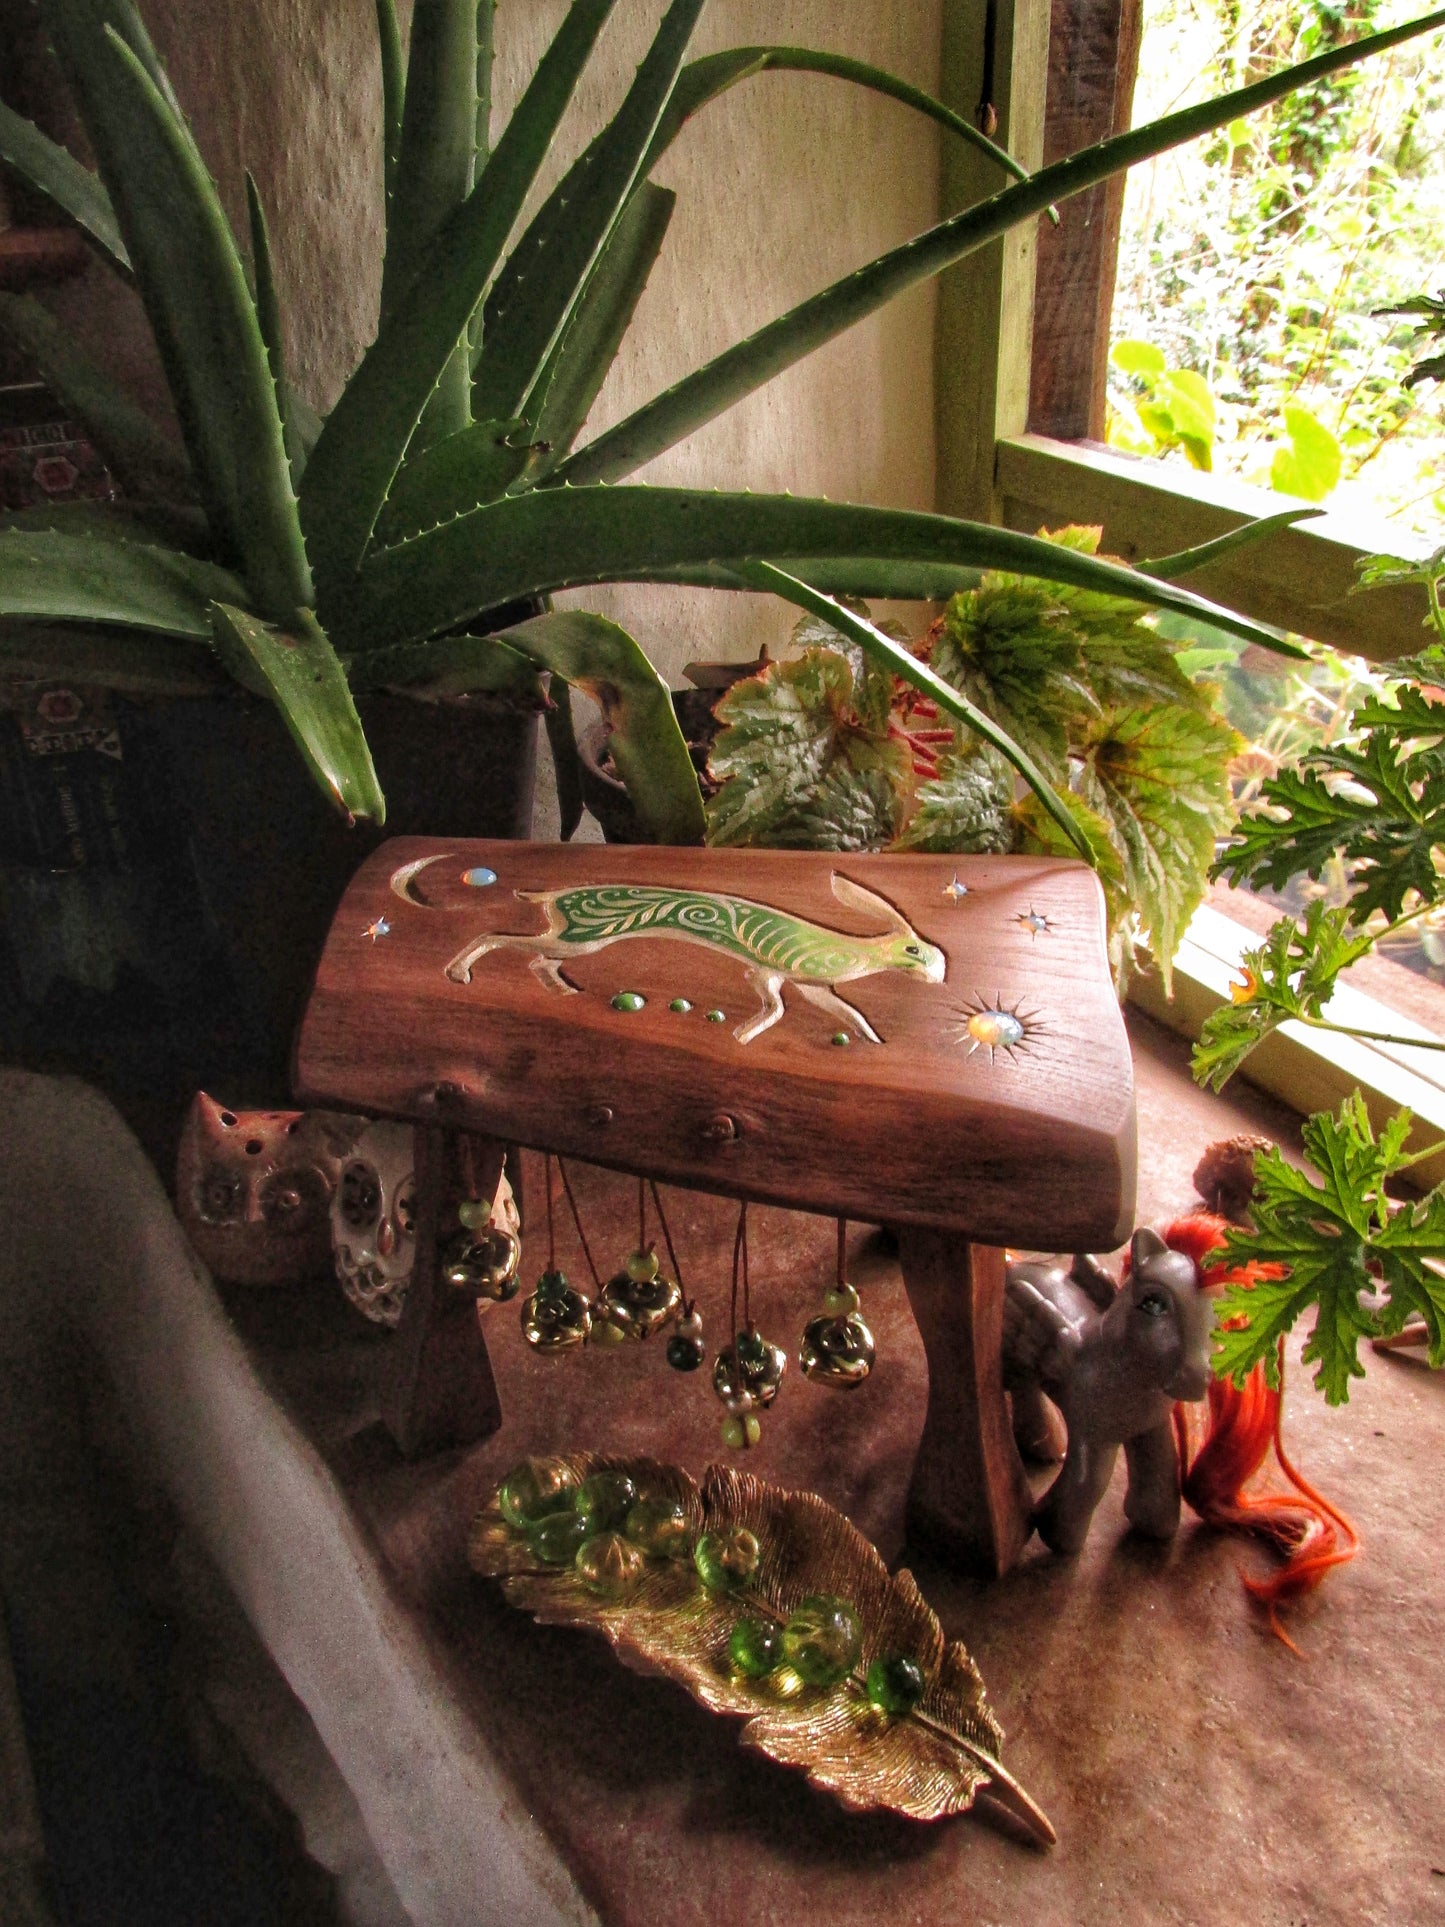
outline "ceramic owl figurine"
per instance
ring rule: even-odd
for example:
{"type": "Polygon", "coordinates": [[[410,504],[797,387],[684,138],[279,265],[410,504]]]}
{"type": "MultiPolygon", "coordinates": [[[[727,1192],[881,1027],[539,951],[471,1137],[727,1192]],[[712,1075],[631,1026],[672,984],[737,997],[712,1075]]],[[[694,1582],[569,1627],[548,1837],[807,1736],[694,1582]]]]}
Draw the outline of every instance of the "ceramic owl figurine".
{"type": "Polygon", "coordinates": [[[201,1091],[191,1104],[179,1145],[176,1194],[178,1216],[194,1249],[215,1276],[229,1283],[275,1287],[329,1271],[332,1260],[331,1207],[344,1164],[367,1120],[321,1111],[232,1111],[201,1091]]]}

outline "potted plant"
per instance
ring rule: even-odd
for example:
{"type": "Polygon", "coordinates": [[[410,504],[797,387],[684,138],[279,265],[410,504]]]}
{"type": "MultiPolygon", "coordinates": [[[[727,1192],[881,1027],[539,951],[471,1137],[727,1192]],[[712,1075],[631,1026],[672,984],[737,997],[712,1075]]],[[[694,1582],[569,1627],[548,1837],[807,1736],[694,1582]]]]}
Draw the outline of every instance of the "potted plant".
{"type": "MultiPolygon", "coordinates": [[[[13,113],[0,112],[0,152],[139,292],[162,355],[185,445],[183,457],[28,301],[6,301],[1,318],[84,416],[131,492],[127,504],[13,517],[0,530],[0,658],[10,671],[104,681],[110,662],[157,686],[214,682],[217,669],[276,708],[317,786],[345,816],[381,823],[386,806],[355,698],[372,690],[536,692],[539,671],[597,694],[612,726],[611,757],[649,834],[682,843],[702,837],[702,798],[665,688],[632,638],[597,615],[544,609],[492,636],[498,613],[566,588],[626,579],[772,591],[847,628],[865,651],[991,740],[1022,773],[1073,848],[1091,854],[1077,815],[1026,751],[905,648],[833,602],[833,595],[948,595],[998,567],[1201,617],[1274,647],[1276,639],[1164,580],[1011,532],[940,517],[789,497],[622,485],[635,469],[891,298],[1101,178],[1440,22],[1439,14],[1364,40],[1092,148],[1031,176],[990,146],[1008,186],[812,297],[589,441],[578,441],[664,237],[674,199],[649,176],[683,121],[738,81],[772,66],[821,71],[896,95],[978,143],[978,132],[895,77],[812,50],[746,47],[687,63],[686,48],[705,0],[673,0],[622,104],[507,252],[507,241],[615,0],[574,0],[496,145],[487,140],[492,5],[444,0],[417,9],[405,64],[391,0],[380,0],[388,228],[379,331],[323,422],[287,382],[265,215],[251,187],[249,272],[164,72],[130,0],[39,0],[98,164],[94,175],[13,113]]],[[[257,931],[249,964],[259,971],[277,948],[274,932],[257,931]]]]}

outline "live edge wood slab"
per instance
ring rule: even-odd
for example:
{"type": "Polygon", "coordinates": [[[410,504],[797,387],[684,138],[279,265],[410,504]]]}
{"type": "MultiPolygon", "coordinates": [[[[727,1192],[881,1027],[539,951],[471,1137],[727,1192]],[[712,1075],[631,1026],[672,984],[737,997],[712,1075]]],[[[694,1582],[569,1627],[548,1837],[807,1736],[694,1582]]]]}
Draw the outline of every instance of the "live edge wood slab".
{"type": "Polygon", "coordinates": [[[400,839],[379,849],[360,870],[339,907],[297,1042],[295,1076],[300,1100],[414,1120],[418,1128],[418,1266],[401,1331],[389,1423],[406,1452],[464,1443],[496,1427],[497,1410],[477,1319],[444,1302],[434,1244],[449,1223],[457,1163],[444,1147],[461,1136],[552,1151],[698,1189],[894,1226],[930,1373],[929,1411],[910,1498],[909,1530],[983,1570],[1004,1571],[1027,1537],[1028,1493],[1010,1436],[1000,1370],[1004,1245],[1051,1251],[1114,1248],[1130,1231],[1134,1204],[1134,1093],[1129,1049],[1108,972],[1100,887],[1084,865],[1045,859],[846,855],[400,839]]]}

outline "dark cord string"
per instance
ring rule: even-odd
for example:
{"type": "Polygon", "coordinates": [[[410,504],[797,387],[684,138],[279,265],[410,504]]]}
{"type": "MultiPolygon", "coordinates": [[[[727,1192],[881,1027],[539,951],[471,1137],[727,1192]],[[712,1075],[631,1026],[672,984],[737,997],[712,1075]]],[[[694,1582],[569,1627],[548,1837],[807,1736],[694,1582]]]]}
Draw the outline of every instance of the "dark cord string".
{"type": "Polygon", "coordinates": [[[554,1210],[554,1188],[552,1174],[552,1156],[549,1152],[544,1155],[544,1172],[548,1244],[548,1271],[556,1273],[556,1256],[554,1210]]]}
{"type": "Polygon", "coordinates": [[[685,1316],[691,1316],[695,1308],[693,1301],[687,1296],[683,1283],[681,1268],[666,1219],[659,1191],[655,1180],[649,1180],[649,1186],[662,1233],[673,1276],[683,1294],[683,1311],[685,1316]]]}
{"type": "Polygon", "coordinates": [[[583,1229],[579,1212],[563,1160],[558,1156],[557,1165],[579,1240],[594,1286],[600,1295],[602,1284],[583,1229]]]}
{"type": "Polygon", "coordinates": [[[837,1283],[840,1288],[846,1283],[846,1253],[847,1219],[840,1216],[837,1222],[837,1260],[836,1273],[837,1283]]]}

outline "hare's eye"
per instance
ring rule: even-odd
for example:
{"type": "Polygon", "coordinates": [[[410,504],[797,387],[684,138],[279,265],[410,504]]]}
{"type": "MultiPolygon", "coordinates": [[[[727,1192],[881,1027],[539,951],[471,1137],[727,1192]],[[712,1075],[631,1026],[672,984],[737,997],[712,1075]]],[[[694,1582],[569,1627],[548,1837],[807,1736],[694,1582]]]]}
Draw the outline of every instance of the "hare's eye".
{"type": "Polygon", "coordinates": [[[1166,1295],[1156,1290],[1152,1290],[1145,1293],[1137,1302],[1137,1309],[1151,1317],[1164,1316],[1170,1309],[1170,1302],[1166,1295]]]}

